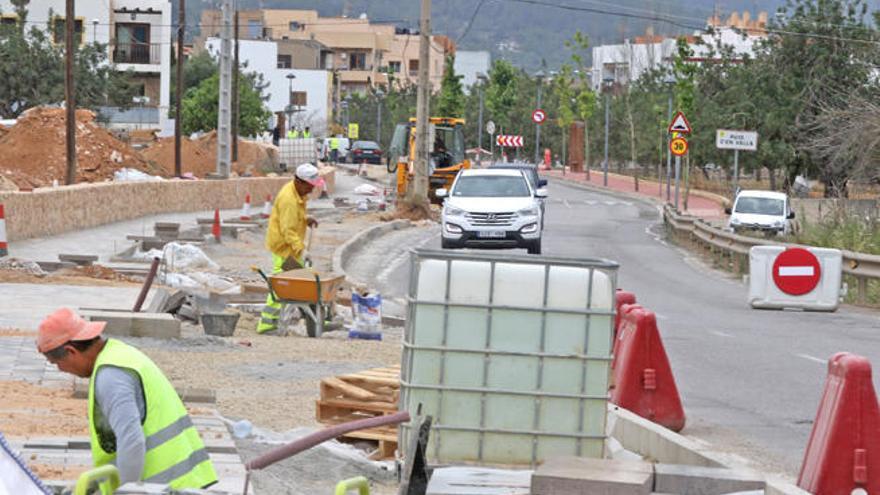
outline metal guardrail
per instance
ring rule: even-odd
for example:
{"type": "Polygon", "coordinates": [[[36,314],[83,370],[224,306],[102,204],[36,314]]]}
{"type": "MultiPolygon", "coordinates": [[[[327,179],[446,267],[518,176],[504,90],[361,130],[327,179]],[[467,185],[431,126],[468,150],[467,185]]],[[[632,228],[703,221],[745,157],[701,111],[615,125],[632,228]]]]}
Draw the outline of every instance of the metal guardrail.
{"type": "MultiPolygon", "coordinates": [[[[716,261],[724,267],[738,273],[746,273],[748,266],[748,257],[751,247],[759,245],[793,246],[797,245],[740,235],[720,229],[697,217],[681,214],[668,204],[663,209],[664,223],[680,241],[703,246],[716,255],[716,261]]],[[[866,304],[868,299],[868,283],[880,279],[880,255],[874,255],[842,250],[842,270],[844,274],[854,277],[857,282],[857,304],[866,304]]]]}

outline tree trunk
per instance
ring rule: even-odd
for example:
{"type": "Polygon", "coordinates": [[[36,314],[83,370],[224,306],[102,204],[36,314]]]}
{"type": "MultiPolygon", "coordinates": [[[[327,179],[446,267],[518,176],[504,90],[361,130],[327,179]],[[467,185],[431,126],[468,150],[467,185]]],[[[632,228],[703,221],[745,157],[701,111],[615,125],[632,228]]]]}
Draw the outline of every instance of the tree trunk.
{"type": "Polygon", "coordinates": [[[769,168],[769,174],[770,190],[774,191],[778,190],[777,189],[776,170],[771,168],[770,170],[769,168]]]}

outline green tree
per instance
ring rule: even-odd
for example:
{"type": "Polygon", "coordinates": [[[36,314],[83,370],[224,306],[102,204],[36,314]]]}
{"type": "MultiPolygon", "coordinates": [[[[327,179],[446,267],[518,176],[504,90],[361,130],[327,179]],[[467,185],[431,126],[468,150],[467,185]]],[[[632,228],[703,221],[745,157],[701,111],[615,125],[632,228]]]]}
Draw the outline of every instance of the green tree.
{"type": "MultiPolygon", "coordinates": [[[[187,92],[183,100],[182,119],[183,131],[187,134],[200,131],[209,131],[217,128],[219,101],[219,74],[215,73],[187,92]]],[[[272,113],[265,107],[261,81],[255,74],[245,74],[240,77],[239,92],[240,115],[239,128],[242,136],[253,136],[265,130],[272,113]]]]}
{"type": "Polygon", "coordinates": [[[498,60],[493,63],[489,73],[489,82],[485,94],[485,103],[492,118],[500,129],[509,129],[512,123],[512,117],[517,97],[517,71],[511,63],[504,60],[498,60]]]}
{"type": "MultiPolygon", "coordinates": [[[[59,103],[64,99],[64,46],[52,43],[50,35],[47,31],[34,27],[25,33],[23,29],[24,24],[20,22],[16,25],[0,27],[0,83],[0,115],[4,118],[15,118],[31,107],[59,103]]],[[[78,107],[95,109],[106,105],[123,107],[130,105],[134,90],[128,82],[128,74],[117,71],[107,58],[107,45],[92,43],[77,49],[75,60],[76,95],[78,107]]],[[[19,2],[15,11],[23,18],[27,18],[25,3],[19,2]]]]}
{"type": "Polygon", "coordinates": [[[454,56],[451,55],[446,58],[444,71],[442,79],[440,92],[438,96],[435,114],[446,117],[462,117],[464,113],[465,97],[461,82],[462,76],[455,74],[454,67],[454,56]]]}

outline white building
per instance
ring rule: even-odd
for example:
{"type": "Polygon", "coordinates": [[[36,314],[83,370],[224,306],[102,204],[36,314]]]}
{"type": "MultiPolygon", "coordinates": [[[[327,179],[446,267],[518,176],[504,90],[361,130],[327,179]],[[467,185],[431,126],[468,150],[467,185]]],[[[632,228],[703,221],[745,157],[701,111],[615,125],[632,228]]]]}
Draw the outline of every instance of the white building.
{"type": "Polygon", "coordinates": [[[477,77],[480,73],[487,76],[491,66],[491,56],[489,51],[466,51],[458,50],[455,54],[454,72],[458,75],[463,76],[462,82],[465,92],[469,92],[470,88],[477,82],[477,77]]]}
{"type": "MultiPolygon", "coordinates": [[[[651,70],[664,67],[670,67],[673,59],[677,53],[677,39],[649,35],[627,40],[622,44],[594,46],[592,50],[592,86],[597,91],[606,80],[615,84],[625,85],[635,81],[651,70]]],[[[757,44],[766,37],[766,32],[761,28],[736,28],[729,26],[720,26],[712,28],[712,33],[700,32],[687,38],[693,54],[691,62],[702,63],[709,61],[708,57],[718,57],[717,50],[719,46],[731,47],[738,58],[754,55],[757,44]]]]}
{"type": "MultiPolygon", "coordinates": [[[[113,127],[170,129],[174,124],[168,117],[170,93],[171,51],[171,3],[167,0],[103,0],[75,2],[75,29],[80,44],[97,43],[108,45],[108,57],[120,71],[131,71],[131,79],[139,93],[134,107],[122,113],[114,108],[102,108],[113,127]]],[[[65,9],[65,0],[31,0],[28,6],[27,31],[33,26],[50,30],[53,39],[58,43],[64,43],[65,9]]],[[[11,0],[0,0],[0,11],[4,23],[15,23],[16,15],[11,0]]]]}
{"type": "MultiPolygon", "coordinates": [[[[265,105],[278,118],[281,114],[292,119],[293,124],[302,128],[309,126],[314,134],[319,136],[325,133],[330,115],[332,92],[332,75],[331,71],[278,68],[278,45],[273,41],[239,40],[239,53],[240,63],[247,66],[242,68],[242,73],[255,72],[261,74],[267,86],[263,93],[269,98],[265,105]],[[287,75],[296,76],[291,80],[287,75]]],[[[206,43],[206,49],[216,58],[220,48],[220,38],[209,38],[206,43]]]]}

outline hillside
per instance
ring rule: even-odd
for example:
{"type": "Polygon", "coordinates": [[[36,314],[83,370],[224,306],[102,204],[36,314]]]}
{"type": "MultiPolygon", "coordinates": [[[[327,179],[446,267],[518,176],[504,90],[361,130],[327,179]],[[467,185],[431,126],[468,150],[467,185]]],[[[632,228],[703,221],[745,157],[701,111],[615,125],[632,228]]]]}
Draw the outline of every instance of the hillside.
{"type": "MultiPolygon", "coordinates": [[[[621,0],[615,3],[598,0],[434,0],[433,5],[434,31],[460,41],[459,48],[466,50],[490,50],[494,58],[503,58],[532,71],[540,66],[543,58],[551,69],[569,57],[563,43],[578,29],[588,34],[594,44],[618,42],[624,38],[642,34],[650,24],[657,34],[686,34],[704,25],[715,9],[724,16],[735,10],[767,11],[774,12],[784,0],[751,1],[747,0],[666,0],[621,0]],[[650,21],[643,18],[657,15],[674,19],[674,23],[650,21]],[[546,4],[565,5],[571,9],[554,8],[546,4]],[[473,23],[463,39],[468,23],[473,16],[473,23]],[[475,17],[474,13],[478,4],[481,8],[475,17]],[[606,12],[615,12],[621,15],[610,15],[606,12]]],[[[354,18],[364,13],[374,21],[393,21],[398,26],[417,28],[420,2],[416,0],[323,0],[239,0],[239,8],[288,8],[317,9],[322,16],[346,15],[354,18]]],[[[218,4],[219,0],[187,3],[188,19],[200,19],[202,9],[218,4]]]]}

